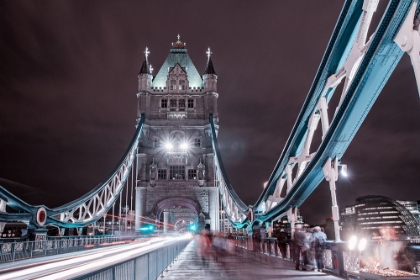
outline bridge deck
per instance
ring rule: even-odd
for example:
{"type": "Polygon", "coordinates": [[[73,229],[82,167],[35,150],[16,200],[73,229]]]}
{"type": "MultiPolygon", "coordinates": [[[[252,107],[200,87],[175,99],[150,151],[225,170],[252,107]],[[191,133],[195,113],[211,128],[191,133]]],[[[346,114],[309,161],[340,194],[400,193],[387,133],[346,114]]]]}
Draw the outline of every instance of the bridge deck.
{"type": "Polygon", "coordinates": [[[296,271],[293,263],[288,261],[278,259],[238,248],[236,254],[224,254],[216,259],[215,255],[212,255],[207,262],[203,262],[196,252],[196,242],[194,239],[168,268],[158,279],[186,279],[190,280],[203,279],[209,280],[230,279],[241,279],[249,280],[262,279],[266,280],[275,279],[343,279],[339,277],[325,273],[310,271],[296,271]]]}

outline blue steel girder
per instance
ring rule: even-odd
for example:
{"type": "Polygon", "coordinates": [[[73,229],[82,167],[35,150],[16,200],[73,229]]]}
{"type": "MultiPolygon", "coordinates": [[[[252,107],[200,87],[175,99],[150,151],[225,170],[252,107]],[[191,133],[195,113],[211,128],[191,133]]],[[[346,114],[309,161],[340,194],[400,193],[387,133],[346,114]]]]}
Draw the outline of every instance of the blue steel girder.
{"type": "Polygon", "coordinates": [[[359,13],[355,8],[360,8],[361,1],[352,2],[348,0],[345,4],[312,86],[290,136],[275,168],[271,175],[266,188],[254,206],[254,219],[263,222],[284,215],[286,211],[292,207],[299,207],[320,183],[324,177],[322,168],[328,158],[340,159],[346,150],[365,118],[370,109],[398,63],[403,53],[393,41],[414,1],[390,1],[380,23],[356,72],[323,140],[317,151],[299,178],[293,183],[293,187],[280,203],[263,213],[261,211],[263,203],[274,193],[277,182],[283,174],[290,158],[296,156],[301,148],[304,136],[307,132],[307,125],[326,83],[326,79],[338,69],[335,62],[342,61],[348,47],[343,45],[343,41],[352,44],[351,35],[355,32],[346,29],[357,28],[357,23],[352,19],[356,18],[359,13]]]}
{"type": "Polygon", "coordinates": [[[214,121],[213,118],[213,114],[209,114],[209,120],[211,127],[211,135],[213,150],[215,154],[216,175],[216,179],[222,201],[222,205],[225,210],[226,215],[230,221],[235,227],[239,227],[247,221],[247,216],[248,208],[243,201],[239,198],[231,184],[226,171],[220,154],[214,121]]]}
{"type": "Polygon", "coordinates": [[[277,180],[281,176],[290,156],[295,155],[301,148],[303,140],[307,132],[307,127],[309,118],[313,111],[319,99],[328,77],[336,72],[343,63],[343,58],[347,56],[349,52],[349,46],[354,43],[354,30],[359,25],[362,9],[363,0],[355,1],[347,0],[344,5],[322,60],[310,90],[299,114],[295,124],[288,139],[281,155],[268,181],[267,186],[255,204],[258,205],[273,193],[277,180]]]}
{"type": "Polygon", "coordinates": [[[112,172],[104,182],[97,185],[94,189],[75,200],[62,206],[55,208],[49,208],[43,205],[37,206],[33,206],[23,201],[2,187],[0,185],[0,200],[8,206],[20,213],[8,213],[4,211],[7,209],[1,209],[0,214],[0,222],[17,221],[22,221],[28,223],[30,228],[41,228],[51,224],[57,226],[67,228],[77,228],[84,227],[93,223],[104,217],[115,203],[121,192],[128,176],[135,158],[135,153],[139,143],[146,116],[142,115],[138,123],[134,136],[122,158],[112,172]],[[45,214],[45,220],[40,224],[39,217],[39,212],[41,208],[45,214]]]}

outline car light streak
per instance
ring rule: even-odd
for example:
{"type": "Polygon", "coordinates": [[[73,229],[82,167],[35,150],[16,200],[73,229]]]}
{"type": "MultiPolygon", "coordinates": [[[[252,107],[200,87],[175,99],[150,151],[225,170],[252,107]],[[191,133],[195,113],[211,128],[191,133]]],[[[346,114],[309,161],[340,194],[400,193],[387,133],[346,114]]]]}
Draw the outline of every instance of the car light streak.
{"type": "Polygon", "coordinates": [[[112,256],[109,256],[103,259],[99,260],[91,261],[90,263],[82,265],[61,272],[55,273],[50,274],[45,276],[34,278],[35,279],[41,280],[62,279],[66,279],[72,277],[82,276],[85,273],[101,269],[114,263],[121,262],[122,260],[131,258],[138,254],[143,253],[152,249],[156,249],[162,246],[162,244],[149,245],[149,246],[145,248],[141,248],[127,252],[123,252],[112,256]]]}
{"type": "Polygon", "coordinates": [[[160,237],[140,243],[136,243],[126,244],[117,248],[113,247],[105,248],[97,252],[90,251],[87,255],[85,250],[84,254],[59,259],[52,262],[45,263],[44,261],[40,261],[37,263],[33,263],[30,267],[26,264],[21,267],[17,266],[13,267],[14,271],[10,272],[0,270],[0,280],[13,279],[62,279],[79,276],[111,265],[120,262],[131,259],[135,257],[171,243],[184,239],[189,239],[189,237],[185,235],[182,236],[160,237]]]}
{"type": "MultiPolygon", "coordinates": [[[[12,279],[26,275],[53,269],[68,265],[76,264],[81,262],[85,263],[86,261],[90,261],[93,259],[101,258],[105,257],[110,254],[114,254],[123,251],[127,251],[127,246],[116,248],[108,248],[105,250],[100,252],[96,252],[87,256],[78,256],[74,258],[58,261],[51,263],[46,264],[33,267],[10,273],[4,275],[0,275],[0,280],[5,280],[12,279]]],[[[134,247],[142,247],[152,244],[149,240],[148,242],[138,244],[134,247]]]]}

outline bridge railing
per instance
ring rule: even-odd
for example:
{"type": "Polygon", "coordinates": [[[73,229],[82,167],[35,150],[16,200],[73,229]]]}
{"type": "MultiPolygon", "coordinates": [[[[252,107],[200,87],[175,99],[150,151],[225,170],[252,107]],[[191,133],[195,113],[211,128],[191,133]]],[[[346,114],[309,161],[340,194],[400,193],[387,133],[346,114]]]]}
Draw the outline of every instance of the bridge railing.
{"type": "Polygon", "coordinates": [[[133,240],[135,237],[123,236],[109,236],[105,235],[103,236],[83,236],[51,237],[47,240],[27,241],[17,241],[0,243],[0,263],[5,263],[34,258],[60,254],[91,249],[116,244],[133,240]]]}
{"type": "Polygon", "coordinates": [[[106,268],[99,270],[90,272],[81,276],[74,278],[68,278],[74,280],[118,279],[132,279],[141,280],[158,279],[159,275],[167,268],[184,249],[191,240],[182,240],[175,243],[168,244],[167,246],[152,250],[139,256],[136,256],[129,260],[119,263],[107,266],[106,268]]]}

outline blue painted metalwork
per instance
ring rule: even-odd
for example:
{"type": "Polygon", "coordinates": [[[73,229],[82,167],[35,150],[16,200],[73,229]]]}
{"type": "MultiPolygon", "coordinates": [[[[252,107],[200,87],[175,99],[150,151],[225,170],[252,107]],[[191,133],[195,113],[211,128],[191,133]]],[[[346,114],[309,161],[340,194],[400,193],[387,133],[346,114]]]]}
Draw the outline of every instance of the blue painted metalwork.
{"type": "Polygon", "coordinates": [[[109,188],[109,184],[114,180],[120,185],[124,185],[126,179],[135,157],[134,153],[137,148],[144,125],[145,117],[143,114],[138,123],[137,128],[128,148],[115,168],[105,181],[99,184],[93,189],[81,197],[65,205],[55,208],[49,208],[43,205],[39,206],[33,206],[23,201],[8,191],[4,188],[0,186],[0,199],[6,202],[6,205],[20,213],[14,213],[0,212],[0,222],[19,221],[28,222],[30,228],[40,228],[45,227],[37,222],[37,212],[42,206],[46,211],[46,220],[45,225],[52,224],[60,227],[71,228],[78,228],[86,226],[95,222],[101,218],[108,212],[120,194],[122,189],[114,189],[115,193],[105,192],[106,205],[101,205],[100,213],[92,216],[91,213],[84,214],[89,217],[84,217],[83,220],[76,221],[67,221],[59,217],[83,211],[90,207],[98,207],[97,201],[93,201],[90,206],[89,201],[94,200],[96,196],[107,188],[109,188]]]}
{"type": "MultiPolygon", "coordinates": [[[[341,158],[366,116],[400,59],[403,53],[393,40],[410,8],[413,1],[391,1],[388,6],[371,43],[359,67],[343,101],[336,114],[325,137],[316,154],[303,173],[298,179],[293,188],[283,201],[265,214],[255,213],[256,220],[266,221],[286,211],[292,206],[299,207],[319,184],[324,177],[322,168],[328,158],[341,158]]],[[[341,57],[336,53],[341,51],[339,46],[345,38],[341,38],[338,44],[335,30],[329,45],[335,45],[328,48],[320,68],[290,137],[282,154],[269,180],[268,187],[263,191],[254,208],[259,210],[261,202],[274,192],[276,182],[281,175],[290,157],[296,155],[298,148],[302,143],[303,136],[310,115],[321,92],[326,82],[326,78],[337,70],[331,60],[341,57]],[[328,67],[323,67],[325,60],[328,67]],[[319,75],[323,77],[318,79],[319,75]]]]}
{"type": "MultiPolygon", "coordinates": [[[[405,19],[414,1],[407,0],[403,1],[394,0],[390,2],[371,41],[340,105],[319,148],[301,175],[293,184],[293,186],[281,202],[267,211],[263,210],[263,205],[269,196],[273,195],[278,181],[284,174],[290,159],[299,155],[303,147],[308,131],[309,120],[322,96],[329,100],[333,93],[334,89],[329,89],[323,93],[328,78],[337,72],[346,60],[355,41],[356,34],[361,24],[362,9],[363,1],[345,1],[345,3],[313,83],[282,153],[269,179],[266,187],[252,209],[253,222],[248,219],[241,221],[230,220],[235,227],[251,226],[255,222],[262,223],[286,214],[291,207],[299,207],[320,183],[324,178],[323,167],[329,158],[340,160],[364,120],[366,116],[400,59],[403,53],[393,40],[405,19]]],[[[228,186],[229,195],[240,210],[244,211],[244,205],[233,190],[226,175],[217,147],[217,141],[214,129],[214,125],[211,119],[213,144],[217,158],[221,167],[221,173],[228,186]]]]}
{"type": "Polygon", "coordinates": [[[216,134],[215,126],[213,118],[213,114],[209,114],[209,120],[211,127],[212,146],[215,153],[216,159],[218,163],[222,176],[229,194],[234,200],[237,206],[241,212],[245,215],[246,215],[248,208],[245,204],[239,197],[234,190],[227,175],[220,153],[219,147],[218,146],[218,142],[216,134]]]}
{"type": "MultiPolygon", "coordinates": [[[[330,159],[341,159],[344,153],[364,120],[366,116],[403,54],[401,50],[393,40],[405,19],[414,1],[410,0],[391,0],[362,58],[361,62],[351,79],[333,118],[327,129],[321,144],[313,155],[303,171],[296,179],[285,197],[267,210],[265,204],[274,193],[279,179],[284,178],[287,165],[296,165],[289,160],[300,155],[308,135],[308,125],[321,99],[330,100],[334,92],[334,87],[325,90],[328,79],[343,66],[353,47],[362,21],[364,0],[346,0],[312,85],[283,151],[269,179],[266,187],[254,206],[248,208],[235,192],[229,180],[220,155],[213,116],[209,116],[211,127],[211,134],[217,170],[218,181],[223,203],[229,218],[236,228],[272,220],[283,215],[292,207],[299,207],[324,178],[323,166],[330,159]]],[[[77,200],[60,207],[52,209],[43,206],[47,213],[47,222],[64,227],[83,227],[103,217],[94,211],[96,216],[76,221],[68,221],[61,215],[72,215],[76,211],[82,211],[84,207],[96,207],[94,198],[110,184],[111,180],[126,180],[127,157],[133,157],[133,150],[137,147],[144,121],[143,115],[127,152],[114,171],[105,182],[100,184],[93,190],[77,200]]],[[[35,218],[40,206],[31,206],[0,187],[0,198],[20,213],[0,213],[0,221],[28,220],[32,227],[40,227],[35,218]]],[[[106,213],[119,195],[107,200],[107,206],[100,210],[101,215],[106,213]]],[[[91,213],[84,213],[83,218],[91,213]]],[[[417,7],[416,15],[420,12],[417,7]]]]}

